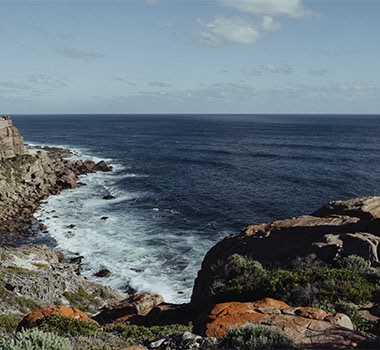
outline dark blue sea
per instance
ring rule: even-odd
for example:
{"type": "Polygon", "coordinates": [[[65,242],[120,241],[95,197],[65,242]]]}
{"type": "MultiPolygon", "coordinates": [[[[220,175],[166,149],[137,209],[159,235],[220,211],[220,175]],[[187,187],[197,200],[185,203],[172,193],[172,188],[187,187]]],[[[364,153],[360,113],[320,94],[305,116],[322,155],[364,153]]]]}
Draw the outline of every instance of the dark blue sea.
{"type": "Polygon", "coordinates": [[[100,281],[124,291],[128,285],[141,291],[159,292],[170,302],[181,302],[189,299],[193,282],[204,255],[210,247],[226,235],[237,232],[247,224],[265,222],[311,212],[330,200],[380,194],[380,116],[202,115],[22,115],[13,117],[15,124],[24,136],[26,143],[37,145],[56,145],[71,148],[75,153],[74,158],[104,159],[114,167],[114,172],[92,174],[80,179],[88,185],[51,197],[36,215],[47,225],[49,233],[39,236],[69,254],[85,255],[85,275],[96,280],[92,275],[102,267],[112,271],[112,277],[100,281]],[[114,200],[103,200],[105,194],[116,196],[114,200]]]}

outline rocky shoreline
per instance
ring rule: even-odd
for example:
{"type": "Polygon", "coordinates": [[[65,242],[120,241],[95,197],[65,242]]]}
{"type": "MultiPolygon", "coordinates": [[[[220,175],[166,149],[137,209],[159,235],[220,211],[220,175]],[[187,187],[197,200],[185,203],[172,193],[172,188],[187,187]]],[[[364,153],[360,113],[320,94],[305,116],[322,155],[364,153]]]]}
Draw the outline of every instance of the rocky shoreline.
{"type": "MultiPolygon", "coordinates": [[[[109,288],[80,277],[80,257],[69,260],[60,252],[45,246],[22,244],[26,238],[36,235],[45,226],[34,218],[33,214],[47,197],[79,186],[78,177],[96,171],[112,171],[104,162],[70,160],[70,151],[57,148],[43,148],[25,149],[21,136],[8,117],[0,119],[0,336],[10,336],[17,330],[40,329],[42,333],[50,332],[69,340],[71,349],[243,349],[270,348],[377,348],[380,344],[380,197],[366,197],[329,203],[314,213],[268,223],[249,225],[238,234],[227,237],[212,248],[206,255],[194,285],[191,301],[186,304],[168,304],[160,295],[131,292],[128,298],[109,288]],[[266,332],[265,343],[247,346],[248,339],[263,338],[260,332],[266,332]],[[246,339],[246,344],[237,344],[242,339],[246,339]]],[[[99,271],[100,275],[107,277],[110,271],[99,271]]]]}

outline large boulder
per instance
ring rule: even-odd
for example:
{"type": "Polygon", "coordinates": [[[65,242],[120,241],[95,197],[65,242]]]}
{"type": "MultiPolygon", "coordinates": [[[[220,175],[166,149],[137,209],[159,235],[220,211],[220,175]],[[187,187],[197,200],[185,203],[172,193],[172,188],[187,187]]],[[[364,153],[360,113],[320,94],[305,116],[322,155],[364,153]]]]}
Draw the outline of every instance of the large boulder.
{"type": "Polygon", "coordinates": [[[164,302],[164,300],[162,296],[158,294],[142,293],[138,293],[140,294],[135,294],[130,297],[119,302],[108,305],[102,308],[102,311],[93,318],[95,320],[100,324],[104,324],[116,322],[121,322],[128,321],[132,323],[138,323],[142,320],[143,316],[145,316],[155,307],[160,304],[164,302]]]}
{"type": "Polygon", "coordinates": [[[291,307],[283,302],[273,299],[267,298],[262,300],[250,303],[231,302],[218,304],[213,308],[206,318],[202,317],[195,322],[194,329],[197,334],[220,338],[227,334],[228,329],[242,326],[247,323],[262,324],[275,328],[285,333],[293,342],[297,347],[306,348],[341,348],[343,347],[348,348],[357,346],[358,342],[365,339],[365,335],[360,332],[353,331],[352,323],[346,315],[340,314],[333,316],[327,312],[317,308],[305,307],[291,307]]]}
{"type": "Polygon", "coordinates": [[[380,265],[378,249],[380,240],[380,197],[366,197],[344,201],[332,202],[317,211],[312,215],[305,215],[263,224],[256,224],[245,227],[239,234],[228,236],[209,250],[205,257],[194,285],[192,301],[196,301],[210,296],[212,292],[211,287],[214,282],[212,268],[218,264],[222,264],[227,261],[230,256],[237,254],[250,257],[266,265],[277,263],[285,265],[298,257],[303,257],[313,254],[320,260],[330,264],[344,256],[357,255],[369,260],[374,267],[380,265]]]}

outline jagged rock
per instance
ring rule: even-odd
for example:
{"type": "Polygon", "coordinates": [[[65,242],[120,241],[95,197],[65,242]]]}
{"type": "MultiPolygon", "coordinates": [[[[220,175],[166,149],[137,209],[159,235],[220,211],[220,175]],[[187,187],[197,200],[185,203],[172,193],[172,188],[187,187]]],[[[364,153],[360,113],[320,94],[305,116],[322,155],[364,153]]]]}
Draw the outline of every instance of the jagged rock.
{"type": "Polygon", "coordinates": [[[248,322],[258,324],[263,324],[277,329],[285,333],[293,342],[297,347],[306,348],[311,348],[315,347],[324,348],[343,348],[356,347],[359,341],[366,339],[363,333],[352,330],[352,323],[349,322],[346,315],[333,317],[328,313],[320,309],[307,307],[292,307],[280,301],[268,298],[262,300],[250,303],[233,302],[217,304],[207,316],[197,320],[194,326],[194,330],[199,334],[219,338],[225,336],[229,328],[242,326],[248,322]],[[350,327],[342,327],[342,323],[350,327]]]}
{"type": "Polygon", "coordinates": [[[312,214],[316,216],[341,215],[345,215],[362,219],[367,220],[380,219],[380,197],[363,197],[349,200],[341,201],[334,201],[327,204],[315,212],[312,214]]]}
{"type": "Polygon", "coordinates": [[[93,166],[93,170],[97,171],[101,171],[106,172],[112,171],[112,167],[108,166],[104,161],[101,161],[99,162],[93,166]]]}
{"type": "Polygon", "coordinates": [[[108,305],[102,309],[102,311],[93,318],[100,324],[106,324],[108,323],[128,321],[130,322],[137,323],[141,320],[143,316],[147,315],[154,307],[164,302],[163,296],[157,294],[143,293],[138,293],[140,294],[135,294],[128,298],[116,303],[108,305]]]}
{"type": "Polygon", "coordinates": [[[77,265],[64,262],[64,258],[62,254],[50,248],[43,246],[22,246],[17,248],[6,247],[0,249],[1,264],[0,265],[0,290],[3,290],[3,286],[8,285],[7,290],[12,292],[5,292],[0,303],[0,313],[15,314],[25,314],[25,308],[29,309],[36,305],[43,307],[52,305],[58,302],[71,306],[78,307],[79,304],[94,315],[105,304],[122,300],[123,296],[109,288],[89,281],[81,277],[76,274],[77,265]],[[28,302],[21,303],[23,300],[28,302]]]}
{"type": "Polygon", "coordinates": [[[34,327],[38,321],[50,315],[57,314],[67,317],[82,320],[82,321],[95,322],[95,321],[91,319],[84,313],[78,309],[73,308],[66,306],[63,305],[59,306],[54,306],[41,309],[32,312],[25,316],[18,326],[16,331],[21,331],[24,327],[25,329],[34,327]]]}
{"type": "Polygon", "coordinates": [[[211,295],[211,287],[214,282],[212,268],[216,263],[221,264],[234,254],[238,254],[250,257],[266,265],[277,263],[285,265],[296,258],[315,254],[318,259],[330,264],[343,256],[358,255],[370,261],[373,266],[380,266],[378,250],[380,239],[380,197],[365,197],[343,201],[332,202],[318,210],[312,215],[305,215],[263,224],[250,225],[243,229],[240,234],[229,236],[211,248],[205,257],[194,286],[192,300],[195,301],[211,295]]]}
{"type": "Polygon", "coordinates": [[[33,214],[36,210],[41,200],[45,199],[51,194],[56,194],[66,189],[76,188],[79,175],[85,174],[96,171],[108,171],[112,168],[101,161],[95,170],[96,164],[92,161],[73,161],[62,158],[72,155],[69,150],[48,147],[36,148],[26,150],[23,145],[21,137],[9,118],[0,119],[0,239],[0,245],[9,244],[15,244],[24,237],[35,233],[32,227],[33,214]],[[8,157],[5,170],[1,160],[8,157]]]}

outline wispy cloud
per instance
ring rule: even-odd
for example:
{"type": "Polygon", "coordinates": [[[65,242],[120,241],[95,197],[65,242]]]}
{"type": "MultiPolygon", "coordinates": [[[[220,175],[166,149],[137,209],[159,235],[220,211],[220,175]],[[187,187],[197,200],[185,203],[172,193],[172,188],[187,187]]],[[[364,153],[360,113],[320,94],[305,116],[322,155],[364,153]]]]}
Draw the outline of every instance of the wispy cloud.
{"type": "Polygon", "coordinates": [[[71,40],[75,38],[76,36],[75,34],[62,32],[54,31],[50,31],[40,27],[32,27],[32,31],[33,30],[38,33],[43,37],[55,40],[59,39],[66,40],[71,40]]]}
{"type": "Polygon", "coordinates": [[[129,80],[119,77],[115,77],[111,80],[119,82],[126,84],[130,86],[137,86],[137,83],[129,81],[129,80]]]}
{"type": "Polygon", "coordinates": [[[36,95],[38,92],[38,95],[46,94],[56,89],[62,88],[67,86],[67,83],[63,80],[52,77],[46,74],[38,74],[34,75],[30,75],[24,79],[18,80],[14,80],[0,81],[0,87],[4,94],[16,94],[20,95],[27,94],[36,95]]]}
{"type": "Polygon", "coordinates": [[[328,70],[324,69],[311,69],[313,70],[309,70],[309,72],[312,76],[317,77],[321,77],[326,75],[330,72],[328,70]]]}
{"type": "Polygon", "coordinates": [[[99,52],[95,51],[87,51],[79,49],[73,48],[55,48],[55,51],[61,56],[66,58],[83,60],[88,62],[89,61],[96,59],[103,59],[107,56],[99,52]]]}
{"type": "Polygon", "coordinates": [[[172,87],[172,85],[164,82],[156,81],[151,81],[153,82],[149,82],[148,85],[153,87],[162,88],[167,88],[172,87]]]}
{"type": "Polygon", "coordinates": [[[41,85],[47,87],[57,88],[66,87],[67,83],[63,80],[57,79],[45,74],[40,74],[36,75],[29,75],[28,80],[27,80],[30,84],[35,85],[41,85]]]}
{"type": "Polygon", "coordinates": [[[287,16],[297,18],[306,17],[312,15],[313,13],[311,10],[305,9],[304,5],[302,0],[214,0],[219,4],[227,7],[234,8],[240,11],[254,14],[276,16],[287,16]]]}
{"type": "Polygon", "coordinates": [[[264,74],[264,73],[281,74],[290,74],[294,72],[294,68],[291,66],[287,64],[277,65],[269,64],[265,64],[267,65],[261,65],[257,67],[251,68],[244,68],[241,72],[246,75],[256,76],[260,76],[264,74]]]}

